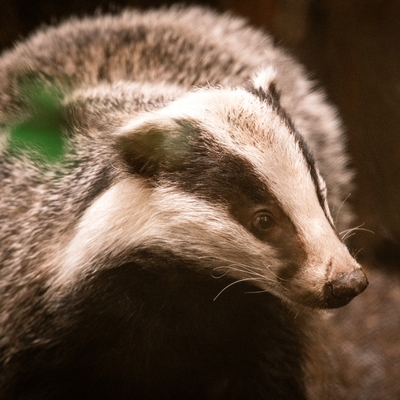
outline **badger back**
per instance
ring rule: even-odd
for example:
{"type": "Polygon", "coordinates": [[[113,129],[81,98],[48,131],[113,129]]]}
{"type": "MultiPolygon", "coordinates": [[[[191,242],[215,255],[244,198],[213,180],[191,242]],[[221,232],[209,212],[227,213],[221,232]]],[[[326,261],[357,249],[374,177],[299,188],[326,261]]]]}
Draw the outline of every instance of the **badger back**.
{"type": "Polygon", "coordinates": [[[265,70],[248,87],[232,89],[210,88],[194,91],[156,111],[141,114],[114,133],[114,147],[118,155],[118,168],[125,171],[124,177],[103,194],[90,206],[81,219],[75,235],[67,247],[57,278],[59,282],[71,282],[90,266],[93,260],[108,259],[107,264],[96,263],[96,268],[108,268],[124,259],[139,249],[167,249],[188,260],[195,260],[199,268],[215,276],[226,275],[236,280],[252,282],[255,288],[313,307],[336,307],[344,305],[365,288],[367,281],[360,267],[340,240],[331,218],[326,199],[326,188],[309,149],[280,105],[274,86],[272,71],[265,70]]]}

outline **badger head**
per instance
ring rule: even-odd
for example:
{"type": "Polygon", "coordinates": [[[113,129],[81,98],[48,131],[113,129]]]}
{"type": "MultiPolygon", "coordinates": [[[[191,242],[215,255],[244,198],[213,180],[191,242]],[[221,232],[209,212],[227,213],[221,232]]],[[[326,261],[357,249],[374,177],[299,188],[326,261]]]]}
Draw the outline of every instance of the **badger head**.
{"type": "Polygon", "coordinates": [[[121,180],[96,200],[83,216],[77,233],[69,246],[68,264],[87,264],[101,251],[116,255],[137,248],[165,248],[188,259],[196,259],[199,266],[214,277],[225,275],[237,281],[249,281],[259,290],[269,292],[281,298],[313,307],[332,308],[344,305],[366,288],[367,280],[359,265],[349,253],[336,232],[327,204],[325,184],[319,173],[309,149],[280,105],[276,95],[271,70],[260,73],[247,88],[206,88],[193,91],[159,110],[146,113],[134,119],[115,133],[116,148],[127,174],[121,180]]]}

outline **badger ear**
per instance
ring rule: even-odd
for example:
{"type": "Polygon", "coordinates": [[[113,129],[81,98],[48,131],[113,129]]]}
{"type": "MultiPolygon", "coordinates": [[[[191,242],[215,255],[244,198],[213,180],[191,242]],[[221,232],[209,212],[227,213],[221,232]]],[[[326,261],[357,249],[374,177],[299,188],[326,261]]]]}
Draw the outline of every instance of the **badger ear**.
{"type": "Polygon", "coordinates": [[[161,117],[156,115],[152,115],[143,119],[135,120],[123,127],[115,136],[115,146],[117,151],[122,159],[127,165],[130,172],[142,175],[148,177],[152,177],[163,171],[171,172],[181,169],[190,152],[190,144],[192,135],[195,130],[194,126],[190,122],[166,117],[161,117]]]}
{"type": "Polygon", "coordinates": [[[265,91],[269,91],[271,87],[275,87],[276,83],[276,72],[275,68],[271,66],[266,66],[268,67],[264,67],[256,72],[251,79],[252,85],[255,89],[261,89],[265,91]]]}
{"type": "Polygon", "coordinates": [[[275,104],[279,104],[279,94],[276,87],[276,72],[275,68],[271,66],[266,66],[268,67],[264,67],[254,74],[249,83],[247,87],[247,90],[261,99],[270,103],[275,104]]]}

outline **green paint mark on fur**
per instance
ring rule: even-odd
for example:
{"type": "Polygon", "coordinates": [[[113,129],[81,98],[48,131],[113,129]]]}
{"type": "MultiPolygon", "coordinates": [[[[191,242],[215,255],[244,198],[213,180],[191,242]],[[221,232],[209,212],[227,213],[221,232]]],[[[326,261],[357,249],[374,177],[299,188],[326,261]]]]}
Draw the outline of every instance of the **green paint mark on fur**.
{"type": "Polygon", "coordinates": [[[64,154],[64,136],[62,130],[63,122],[63,118],[60,105],[60,98],[59,94],[55,88],[44,85],[34,81],[29,81],[21,85],[21,93],[26,103],[29,104],[29,115],[25,121],[15,125],[11,129],[11,135],[9,143],[9,148],[12,153],[17,153],[21,151],[28,151],[31,157],[39,161],[46,162],[53,162],[60,161],[64,154]]]}

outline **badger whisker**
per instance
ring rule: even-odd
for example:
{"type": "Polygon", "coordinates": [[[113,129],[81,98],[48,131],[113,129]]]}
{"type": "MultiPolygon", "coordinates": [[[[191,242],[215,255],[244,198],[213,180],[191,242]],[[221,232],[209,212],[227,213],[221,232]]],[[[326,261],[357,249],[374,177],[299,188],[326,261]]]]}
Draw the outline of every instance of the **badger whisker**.
{"type": "Polygon", "coordinates": [[[264,268],[268,269],[268,270],[277,280],[281,279],[281,280],[283,279],[279,277],[269,266],[264,263],[263,264],[264,268]]]}
{"type": "Polygon", "coordinates": [[[237,280],[231,283],[226,286],[214,297],[213,301],[214,301],[225,291],[229,288],[236,284],[249,281],[253,281],[258,280],[255,278],[242,278],[244,279],[237,280]]]}
{"type": "Polygon", "coordinates": [[[269,293],[269,291],[265,289],[263,290],[258,290],[250,291],[246,291],[245,294],[256,294],[269,293]]]}
{"type": "Polygon", "coordinates": [[[346,237],[342,240],[345,241],[352,237],[356,235],[356,233],[357,232],[353,231],[350,233],[349,231],[349,234],[345,236],[346,237]]]}
{"type": "Polygon", "coordinates": [[[355,227],[341,231],[339,234],[341,237],[341,241],[344,242],[350,237],[354,235],[357,231],[363,231],[371,233],[376,233],[371,230],[365,228],[361,228],[364,226],[364,223],[361,224],[355,227]]]}
{"type": "Polygon", "coordinates": [[[335,214],[335,225],[336,227],[340,214],[341,210],[343,206],[348,199],[351,195],[351,193],[349,193],[341,203],[337,211],[336,213],[335,211],[336,216],[335,214]]]}
{"type": "Polygon", "coordinates": [[[220,265],[216,267],[213,268],[213,270],[217,270],[222,269],[231,268],[235,266],[241,267],[243,271],[253,274],[258,274],[263,277],[265,276],[260,273],[255,272],[258,270],[261,271],[261,269],[256,267],[252,267],[248,265],[224,258],[219,257],[217,261],[222,262],[232,263],[229,265],[220,265]]]}
{"type": "MultiPolygon", "coordinates": [[[[268,279],[265,274],[263,274],[261,268],[256,268],[239,263],[233,263],[232,261],[232,265],[215,267],[213,270],[224,269],[228,268],[230,270],[238,272],[242,272],[247,275],[251,275],[259,278],[260,281],[265,282],[270,282],[274,284],[278,284],[281,288],[286,291],[288,289],[281,283],[285,280],[278,275],[267,265],[263,264],[265,269],[267,269],[276,279],[268,279]],[[238,266],[241,268],[234,268],[234,266],[238,266]]],[[[213,276],[217,278],[223,277],[229,274],[228,270],[219,276],[213,276]]],[[[218,259],[221,261],[227,261],[229,260],[223,259],[218,259]]]]}
{"type": "Polygon", "coordinates": [[[359,254],[363,249],[364,248],[362,248],[358,249],[355,253],[353,252],[352,254],[353,258],[357,259],[357,258],[359,254]]]}
{"type": "MultiPolygon", "coordinates": [[[[223,274],[217,276],[215,275],[211,275],[215,278],[218,279],[224,277],[228,275],[229,277],[229,273],[233,271],[245,274],[245,275],[249,275],[254,276],[254,279],[258,278],[259,280],[268,281],[268,280],[266,276],[262,274],[257,272],[249,267],[242,264],[231,264],[233,265],[222,266],[214,268],[214,270],[217,269],[226,269],[223,274]],[[236,268],[235,266],[239,266],[241,268],[236,268]]],[[[274,280],[270,279],[269,282],[274,282],[274,280]]]]}

